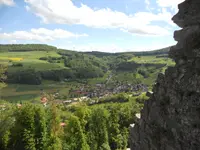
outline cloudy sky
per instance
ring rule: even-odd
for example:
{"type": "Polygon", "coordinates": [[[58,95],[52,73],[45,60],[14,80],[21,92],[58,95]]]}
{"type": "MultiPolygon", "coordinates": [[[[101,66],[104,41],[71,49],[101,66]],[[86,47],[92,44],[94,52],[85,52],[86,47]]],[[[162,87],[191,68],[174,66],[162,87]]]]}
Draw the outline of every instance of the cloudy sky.
{"type": "Polygon", "coordinates": [[[184,0],[0,0],[0,44],[15,43],[43,43],[56,46],[60,48],[70,49],[82,51],[99,51],[110,52],[133,51],[149,50],[161,48],[176,44],[173,38],[173,31],[179,29],[171,20],[172,16],[177,13],[177,4],[181,3],[184,0]]]}

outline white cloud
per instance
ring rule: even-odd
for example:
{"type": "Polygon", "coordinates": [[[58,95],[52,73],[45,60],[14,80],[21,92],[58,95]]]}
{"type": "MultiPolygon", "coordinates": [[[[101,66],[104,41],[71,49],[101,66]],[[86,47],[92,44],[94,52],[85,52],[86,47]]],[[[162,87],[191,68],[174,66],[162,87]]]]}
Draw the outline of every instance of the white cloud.
{"type": "Polygon", "coordinates": [[[119,47],[114,44],[96,44],[92,43],[81,45],[76,45],[68,43],[64,43],[66,44],[56,44],[56,46],[57,48],[66,49],[72,50],[85,52],[86,51],[94,51],[109,52],[119,52],[124,51],[124,49],[119,47]]]}
{"type": "Polygon", "coordinates": [[[167,29],[159,27],[160,26],[147,26],[149,27],[144,26],[142,27],[141,25],[141,29],[133,28],[129,28],[128,30],[122,29],[121,30],[125,32],[132,33],[139,35],[147,36],[151,35],[152,36],[162,36],[163,34],[166,35],[170,35],[170,33],[167,29]]]}
{"type": "Polygon", "coordinates": [[[170,43],[155,43],[157,42],[150,44],[152,45],[143,45],[136,47],[134,47],[128,50],[129,51],[148,51],[160,49],[171,46],[176,44],[175,40],[174,42],[170,43]]]}
{"type": "Polygon", "coordinates": [[[58,39],[76,38],[84,36],[89,36],[86,34],[75,34],[71,32],[64,30],[60,29],[48,30],[50,29],[40,28],[38,29],[31,29],[31,31],[16,31],[9,33],[0,33],[0,39],[5,40],[16,40],[37,41],[43,42],[52,41],[58,39]]]}
{"type": "Polygon", "coordinates": [[[50,36],[50,37],[58,39],[67,38],[75,37],[88,36],[87,34],[75,34],[71,32],[64,30],[60,29],[48,30],[50,29],[40,28],[38,29],[31,29],[31,32],[38,35],[50,36]]]}
{"type": "Polygon", "coordinates": [[[8,43],[12,44],[16,44],[17,42],[17,40],[12,40],[8,43]]]}
{"type": "Polygon", "coordinates": [[[171,46],[176,44],[176,42],[174,40],[173,42],[161,43],[154,42],[149,45],[150,44],[146,45],[145,44],[140,46],[131,46],[128,48],[121,47],[114,44],[103,45],[95,44],[79,45],[69,45],[71,44],[63,45],[55,45],[59,48],[73,50],[86,52],[84,51],[95,51],[108,52],[112,53],[121,52],[125,52],[142,51],[146,51],[155,50],[171,46]]]}
{"type": "Polygon", "coordinates": [[[15,4],[13,0],[0,0],[0,5],[14,6],[15,4]]]}
{"type": "MultiPolygon", "coordinates": [[[[132,34],[137,33],[142,30],[139,34],[144,35],[148,34],[151,35],[157,35],[158,32],[153,33],[148,31],[152,29],[152,28],[156,29],[158,26],[151,25],[152,22],[157,21],[161,21],[168,24],[172,24],[171,18],[173,15],[164,8],[160,13],[156,14],[149,12],[138,12],[132,15],[128,15],[122,12],[112,10],[108,8],[95,10],[83,4],[79,7],[75,6],[71,0],[24,0],[27,4],[26,9],[32,12],[36,15],[41,18],[44,23],[70,24],[84,25],[88,27],[99,28],[118,28],[123,29],[127,31],[131,31],[132,34]]],[[[164,35],[167,33],[165,28],[160,26],[158,29],[160,31],[158,35],[164,35]]],[[[146,0],[146,3],[149,4],[149,0],[146,0]]],[[[163,3],[159,3],[159,5],[163,3]]],[[[160,1],[162,0],[157,0],[160,1]]]]}
{"type": "Polygon", "coordinates": [[[82,52],[89,51],[94,51],[109,52],[113,53],[116,52],[121,52],[126,51],[128,50],[119,47],[114,44],[104,45],[88,44],[89,45],[84,45],[74,46],[76,45],[68,46],[63,45],[65,46],[57,46],[60,48],[69,49],[79,51],[84,51],[82,52]]]}

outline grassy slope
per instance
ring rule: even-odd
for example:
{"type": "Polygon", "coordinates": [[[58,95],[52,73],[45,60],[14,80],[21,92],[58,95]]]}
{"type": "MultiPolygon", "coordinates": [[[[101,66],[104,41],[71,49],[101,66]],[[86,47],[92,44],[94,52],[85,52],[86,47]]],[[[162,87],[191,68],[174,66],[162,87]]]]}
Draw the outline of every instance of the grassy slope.
{"type": "Polygon", "coordinates": [[[166,64],[166,66],[159,69],[155,69],[153,73],[150,74],[150,77],[146,78],[144,78],[142,79],[144,84],[150,85],[154,82],[157,76],[157,74],[161,72],[164,73],[165,69],[167,69],[168,66],[173,66],[175,63],[169,58],[156,58],[156,56],[142,56],[138,57],[134,57],[130,60],[128,61],[133,61],[138,63],[145,64],[149,63],[154,64],[166,64]]]}
{"type": "MultiPolygon", "coordinates": [[[[4,99],[12,101],[16,101],[31,100],[35,101],[39,100],[39,97],[42,89],[49,93],[56,92],[58,91],[63,95],[67,96],[69,89],[72,88],[76,89],[80,87],[81,85],[80,83],[74,82],[67,82],[63,83],[52,81],[42,81],[44,82],[40,85],[30,85],[14,84],[10,84],[5,88],[3,90],[1,95],[4,99]]],[[[23,64],[23,68],[35,68],[36,70],[53,69],[57,69],[64,68],[64,66],[63,62],[59,63],[53,63],[53,64],[46,61],[40,60],[38,59],[41,57],[45,57],[49,56],[54,57],[62,57],[55,51],[39,51],[17,52],[8,52],[4,51],[6,52],[0,52],[0,64],[4,63],[8,63],[9,65],[9,61],[12,60],[12,62],[19,62],[23,64]]],[[[134,61],[134,62],[142,64],[142,63],[163,64],[172,65],[173,65],[173,62],[168,58],[158,58],[157,59],[155,55],[152,55],[148,56],[134,57],[128,61],[134,61]]],[[[148,78],[144,78],[140,75],[139,75],[135,77],[141,79],[145,84],[151,85],[155,79],[158,73],[163,71],[166,67],[164,68],[158,69],[151,73],[149,77],[148,78]]],[[[120,73],[116,73],[113,77],[113,80],[125,80],[125,79],[130,82],[133,81],[134,75],[133,77],[133,73],[129,72],[118,72],[120,73]]],[[[105,82],[110,72],[109,72],[103,76],[105,77],[99,78],[89,79],[88,82],[91,86],[97,83],[100,83],[105,82]]],[[[19,71],[21,67],[14,67],[16,68],[11,67],[9,71],[19,71]]],[[[107,55],[106,53],[103,55],[107,55]]],[[[121,54],[116,54],[119,55],[121,54]]]]}
{"type": "Polygon", "coordinates": [[[169,65],[173,65],[173,63],[171,59],[169,58],[156,58],[156,56],[143,56],[139,57],[134,57],[128,61],[134,61],[138,63],[143,63],[141,64],[145,63],[144,64],[146,63],[159,64],[166,64],[167,63],[169,65]]]}
{"type": "MultiPolygon", "coordinates": [[[[44,68],[47,69],[54,69],[64,67],[64,65],[63,63],[57,64],[53,64],[46,62],[48,61],[39,60],[40,57],[44,57],[48,56],[55,57],[60,57],[60,55],[56,53],[58,52],[52,51],[48,52],[44,51],[33,51],[29,52],[1,52],[0,55],[0,63],[9,63],[9,61],[11,61],[17,63],[19,62],[23,64],[23,68],[36,68],[36,70],[43,70],[44,68]]],[[[12,67],[11,70],[12,71],[17,71],[21,68],[19,67],[15,67],[17,68],[12,67]]]]}
{"type": "MultiPolygon", "coordinates": [[[[1,52],[0,55],[0,64],[5,63],[9,64],[10,62],[9,63],[10,60],[15,63],[22,63],[24,67],[9,67],[8,70],[9,71],[15,72],[20,70],[21,69],[34,68],[37,70],[51,69],[55,69],[64,68],[64,64],[62,63],[57,63],[53,64],[46,61],[40,60],[38,59],[41,57],[51,56],[52,57],[62,57],[55,51],[48,51],[50,52],[44,51],[29,51],[25,52],[1,52]]],[[[32,85],[14,84],[10,84],[5,88],[2,91],[2,97],[7,100],[17,101],[22,100],[28,100],[26,99],[33,100],[39,100],[38,96],[40,93],[41,89],[43,89],[47,92],[56,92],[56,89],[59,89],[64,87],[55,82],[51,82],[51,81],[46,82],[44,81],[42,85],[32,85]],[[51,86],[53,83],[53,89],[52,86],[51,86]]]]}

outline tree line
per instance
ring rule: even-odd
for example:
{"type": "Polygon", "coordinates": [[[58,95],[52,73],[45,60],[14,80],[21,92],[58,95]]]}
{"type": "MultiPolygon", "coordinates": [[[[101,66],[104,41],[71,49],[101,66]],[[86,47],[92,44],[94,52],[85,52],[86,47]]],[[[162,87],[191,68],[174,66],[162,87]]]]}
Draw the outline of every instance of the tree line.
{"type": "Polygon", "coordinates": [[[13,52],[19,52],[34,51],[48,51],[57,50],[57,48],[53,46],[51,46],[44,44],[0,44],[0,52],[6,51],[10,52],[8,51],[13,52]]]}
{"type": "Polygon", "coordinates": [[[135,114],[142,108],[142,104],[132,101],[131,103],[117,104],[106,104],[90,106],[90,107],[84,104],[68,107],[56,104],[52,101],[45,107],[39,104],[24,103],[21,105],[16,106],[15,104],[8,103],[1,101],[0,106],[0,145],[0,150],[46,150],[124,150],[128,147],[129,127],[130,124],[135,122],[135,114]]]}

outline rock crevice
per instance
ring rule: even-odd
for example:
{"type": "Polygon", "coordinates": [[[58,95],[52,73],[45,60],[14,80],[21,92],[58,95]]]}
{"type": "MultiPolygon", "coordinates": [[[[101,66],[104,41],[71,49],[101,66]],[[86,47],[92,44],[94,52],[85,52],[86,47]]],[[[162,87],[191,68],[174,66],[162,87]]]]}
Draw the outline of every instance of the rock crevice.
{"type": "Polygon", "coordinates": [[[174,39],[178,42],[177,45],[172,47],[169,53],[170,57],[175,60],[176,64],[174,67],[169,67],[165,72],[165,74],[159,74],[153,89],[153,94],[151,94],[149,100],[146,101],[143,109],[141,112],[141,118],[137,124],[131,129],[130,142],[132,150],[200,150],[200,0],[185,0],[184,2],[178,5],[179,11],[172,19],[176,24],[183,29],[174,32],[174,39]]]}

